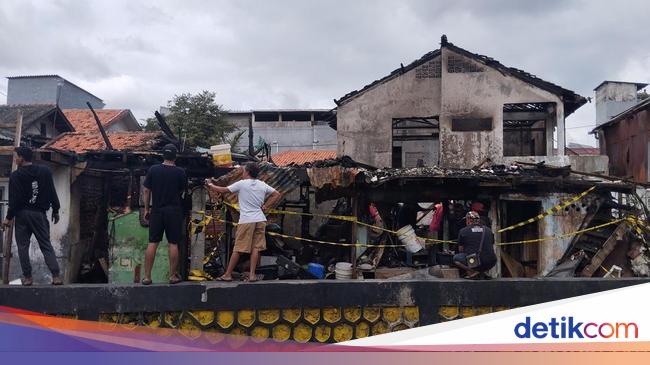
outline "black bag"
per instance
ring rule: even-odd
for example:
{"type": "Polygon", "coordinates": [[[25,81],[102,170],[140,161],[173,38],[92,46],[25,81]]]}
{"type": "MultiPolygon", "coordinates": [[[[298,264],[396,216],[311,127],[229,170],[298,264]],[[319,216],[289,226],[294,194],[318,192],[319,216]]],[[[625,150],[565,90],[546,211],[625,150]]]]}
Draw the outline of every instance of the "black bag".
{"type": "Polygon", "coordinates": [[[483,244],[485,236],[486,227],[485,227],[481,225],[482,231],[480,243],[478,252],[466,256],[467,266],[469,269],[473,269],[479,267],[481,264],[480,255],[482,251],[483,244]]]}

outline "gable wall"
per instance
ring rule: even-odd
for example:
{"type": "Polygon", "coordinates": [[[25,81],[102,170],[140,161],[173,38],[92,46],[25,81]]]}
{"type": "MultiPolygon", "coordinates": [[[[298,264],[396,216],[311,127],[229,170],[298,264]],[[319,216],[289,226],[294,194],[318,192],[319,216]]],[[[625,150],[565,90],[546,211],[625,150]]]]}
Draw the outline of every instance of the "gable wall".
{"type": "Polygon", "coordinates": [[[390,167],[392,152],[392,118],[409,117],[426,117],[440,114],[440,100],[441,78],[416,78],[416,68],[376,86],[353,98],[338,108],[337,113],[337,152],[339,156],[348,155],[357,161],[380,167],[390,167]]]}
{"type": "MultiPolygon", "coordinates": [[[[488,67],[443,47],[442,52],[442,91],[440,128],[441,150],[440,166],[462,168],[470,168],[478,164],[485,158],[489,158],[498,163],[503,162],[503,103],[548,102],[555,102],[559,119],[562,124],[558,130],[563,130],[563,106],[561,101],[557,96],[510,76],[505,75],[495,69],[488,67]],[[451,128],[452,118],[492,118],[492,130],[477,132],[453,132],[451,128]],[[484,72],[448,73],[447,62],[450,56],[459,58],[481,68],[484,72]]],[[[563,132],[561,137],[558,133],[558,144],[562,139],[560,151],[564,151],[563,132]]],[[[547,135],[547,140],[553,139],[547,135]]]]}
{"type": "Polygon", "coordinates": [[[392,147],[392,118],[440,115],[440,165],[447,167],[471,168],[487,157],[498,163],[504,162],[503,153],[503,126],[502,121],[503,103],[550,102],[556,103],[555,119],[559,122],[557,136],[558,150],[552,151],[552,132],[547,132],[548,153],[563,155],[565,142],[563,104],[558,96],[455,53],[443,46],[441,56],[442,70],[440,78],[416,78],[416,68],[361,93],[338,107],[337,116],[337,152],[338,156],[347,155],[358,161],[379,167],[391,167],[392,147]],[[453,118],[492,118],[492,130],[483,132],[451,132],[451,122],[453,118]],[[447,62],[450,53],[484,70],[482,72],[448,73],[447,62]]]}

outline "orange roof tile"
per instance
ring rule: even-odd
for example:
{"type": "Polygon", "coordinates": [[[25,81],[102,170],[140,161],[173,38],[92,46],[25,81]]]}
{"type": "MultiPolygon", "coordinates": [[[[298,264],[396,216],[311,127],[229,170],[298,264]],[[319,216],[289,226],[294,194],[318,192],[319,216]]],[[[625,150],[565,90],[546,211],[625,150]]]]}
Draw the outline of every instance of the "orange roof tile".
{"type": "MultiPolygon", "coordinates": [[[[89,109],[64,109],[63,112],[66,117],[74,127],[76,132],[98,132],[97,124],[92,113],[89,109]]],[[[121,118],[124,114],[128,113],[128,109],[97,109],[96,112],[100,121],[105,128],[121,118]]]]}
{"type": "MultiPolygon", "coordinates": [[[[82,153],[88,151],[105,149],[105,144],[100,133],[88,133],[71,132],[62,134],[44,146],[42,147],[63,151],[71,151],[77,153],[82,153]]],[[[108,133],[109,139],[112,145],[115,150],[150,150],[157,137],[161,136],[161,132],[149,132],[131,131],[129,132],[114,132],[108,133]]]]}
{"type": "Polygon", "coordinates": [[[336,158],[336,150],[289,150],[281,152],[272,155],[272,159],[275,164],[279,166],[286,166],[292,164],[300,165],[311,162],[336,158]]]}

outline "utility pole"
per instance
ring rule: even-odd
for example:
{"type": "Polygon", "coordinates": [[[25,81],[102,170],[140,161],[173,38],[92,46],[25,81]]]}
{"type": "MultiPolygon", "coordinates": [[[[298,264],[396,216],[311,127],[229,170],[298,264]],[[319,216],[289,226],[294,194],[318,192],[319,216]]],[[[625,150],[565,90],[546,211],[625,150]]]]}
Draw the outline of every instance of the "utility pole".
{"type": "Polygon", "coordinates": [[[254,137],[253,132],[253,114],[252,112],[250,117],[249,115],[248,124],[248,143],[249,145],[248,152],[250,156],[254,156],[254,148],[253,141],[254,137]]]}
{"type": "MultiPolygon", "coordinates": [[[[4,232],[3,243],[3,257],[2,280],[2,284],[8,284],[9,282],[10,261],[11,257],[11,251],[13,236],[13,222],[4,232]]],[[[14,147],[20,146],[21,136],[22,138],[22,133],[23,115],[21,110],[18,110],[17,115],[17,120],[14,141],[14,147]]],[[[17,168],[15,157],[12,160],[12,167],[11,172],[15,171],[17,168]]]]}

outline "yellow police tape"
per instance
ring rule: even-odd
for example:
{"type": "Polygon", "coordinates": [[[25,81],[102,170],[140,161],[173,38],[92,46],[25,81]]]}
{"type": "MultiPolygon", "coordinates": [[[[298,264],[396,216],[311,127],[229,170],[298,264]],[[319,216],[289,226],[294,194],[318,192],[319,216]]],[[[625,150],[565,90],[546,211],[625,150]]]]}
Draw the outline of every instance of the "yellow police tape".
{"type": "MultiPolygon", "coordinates": [[[[599,229],[608,226],[620,223],[624,221],[628,223],[632,227],[638,227],[640,222],[636,217],[626,217],[624,218],[616,219],[603,224],[576,231],[555,236],[551,236],[534,239],[508,242],[498,242],[494,244],[497,246],[501,246],[519,244],[524,244],[537,243],[547,241],[563,239],[587,232],[599,229]]],[[[271,232],[267,232],[269,235],[315,243],[325,244],[329,245],[345,247],[378,247],[376,248],[404,247],[404,244],[390,245],[381,245],[357,243],[346,243],[317,240],[294,236],[271,232]]],[[[224,220],[215,217],[211,217],[206,214],[205,211],[196,211],[195,214],[202,214],[205,218],[201,222],[210,221],[211,218],[215,221],[237,226],[237,223],[224,220]],[[209,219],[205,217],[210,217],[209,219]]],[[[448,242],[454,243],[457,241],[445,241],[448,242]]],[[[641,237],[645,240],[641,233],[641,237]]]]}
{"type": "MultiPolygon", "coordinates": [[[[312,213],[305,213],[288,211],[273,209],[269,209],[267,213],[274,214],[281,214],[290,215],[309,216],[314,217],[329,218],[339,220],[352,222],[357,224],[363,226],[373,229],[389,233],[393,235],[398,235],[397,231],[392,230],[367,223],[360,221],[354,216],[335,215],[312,213]]],[[[417,237],[420,239],[428,242],[439,243],[453,243],[456,241],[450,240],[442,240],[430,238],[422,237],[417,237]]],[[[236,210],[240,210],[238,204],[234,204],[224,201],[227,206],[231,207],[236,210]]]]}
{"type": "Polygon", "coordinates": [[[619,223],[623,221],[628,221],[624,218],[620,218],[603,224],[572,232],[560,235],[540,238],[528,240],[505,242],[496,243],[497,246],[509,245],[518,244],[535,243],[540,242],[551,240],[562,239],[570,237],[579,234],[599,229],[608,226],[619,223]]]}
{"type": "Polygon", "coordinates": [[[643,233],[643,230],[648,231],[646,232],[650,233],[650,225],[649,225],[638,218],[638,217],[629,216],[626,218],[630,224],[635,230],[636,234],[640,237],[644,244],[648,244],[643,233]]]}
{"type": "Polygon", "coordinates": [[[500,233],[518,228],[542,219],[549,215],[559,212],[565,208],[576,202],[581,199],[595,189],[595,185],[571,199],[565,202],[559,204],[532,218],[518,223],[502,229],[498,230],[497,233],[500,233]]]}

